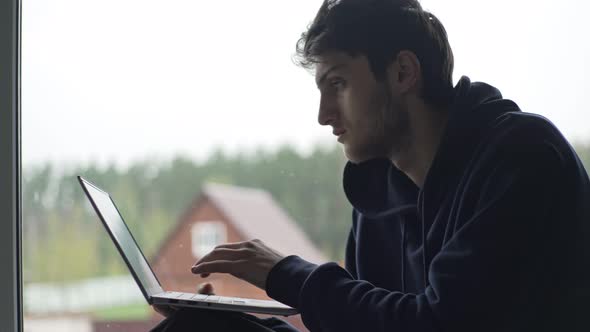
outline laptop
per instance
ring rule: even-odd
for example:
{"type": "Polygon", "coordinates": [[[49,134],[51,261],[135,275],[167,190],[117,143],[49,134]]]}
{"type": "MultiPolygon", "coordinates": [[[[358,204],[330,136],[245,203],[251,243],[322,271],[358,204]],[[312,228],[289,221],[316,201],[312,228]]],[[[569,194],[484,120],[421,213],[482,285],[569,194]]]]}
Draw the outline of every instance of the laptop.
{"type": "Polygon", "coordinates": [[[78,180],[100,219],[125,262],[146,300],[149,305],[158,304],[179,307],[190,307],[208,309],[266,314],[287,316],[297,314],[297,310],[276,301],[229,297],[164,290],[123,219],[110,195],[105,191],[78,175],[78,180]]]}

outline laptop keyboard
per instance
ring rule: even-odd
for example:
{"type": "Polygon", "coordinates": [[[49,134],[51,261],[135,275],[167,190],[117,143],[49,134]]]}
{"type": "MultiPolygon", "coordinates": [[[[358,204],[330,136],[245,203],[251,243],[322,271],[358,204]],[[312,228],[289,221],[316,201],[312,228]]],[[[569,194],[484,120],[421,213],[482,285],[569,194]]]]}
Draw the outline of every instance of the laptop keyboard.
{"type": "Polygon", "coordinates": [[[256,305],[256,304],[260,305],[267,304],[265,305],[278,304],[274,301],[252,299],[247,299],[235,297],[229,297],[212,295],[200,294],[189,293],[173,292],[167,292],[161,295],[163,297],[181,300],[186,300],[191,301],[191,300],[208,302],[211,303],[240,304],[246,305],[247,304],[256,305]]]}

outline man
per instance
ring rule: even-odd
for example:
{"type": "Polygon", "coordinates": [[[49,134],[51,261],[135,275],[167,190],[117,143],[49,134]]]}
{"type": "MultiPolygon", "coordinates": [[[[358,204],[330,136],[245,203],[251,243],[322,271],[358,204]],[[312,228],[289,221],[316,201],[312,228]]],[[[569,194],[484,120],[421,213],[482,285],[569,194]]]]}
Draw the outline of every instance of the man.
{"type": "MultiPolygon", "coordinates": [[[[264,289],[270,297],[299,309],[306,327],[315,331],[589,331],[585,317],[590,311],[590,181],[578,157],[559,131],[543,117],[522,112],[514,102],[504,99],[495,87],[463,77],[454,88],[452,82],[453,58],[444,27],[434,15],[423,10],[416,0],[326,0],[297,46],[301,65],[314,70],[321,95],[318,123],[332,127],[349,161],[344,172],[344,189],[354,209],[344,269],[334,263],[317,266],[297,256],[283,256],[257,240],[221,245],[197,262],[191,271],[204,277],[212,273],[229,273],[264,289]]],[[[268,329],[288,329],[274,320],[268,329]]]]}

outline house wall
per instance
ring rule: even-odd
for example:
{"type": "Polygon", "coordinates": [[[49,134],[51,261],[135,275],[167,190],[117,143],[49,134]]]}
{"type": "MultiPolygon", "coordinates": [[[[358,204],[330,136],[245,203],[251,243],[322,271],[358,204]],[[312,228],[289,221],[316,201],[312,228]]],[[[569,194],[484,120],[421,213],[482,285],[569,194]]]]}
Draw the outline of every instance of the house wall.
{"type": "MultiPolygon", "coordinates": [[[[191,274],[190,269],[197,259],[193,255],[191,247],[191,229],[194,224],[203,221],[219,221],[225,224],[227,231],[227,242],[236,242],[248,240],[241,234],[223,214],[205,195],[191,208],[190,212],[185,215],[183,220],[179,221],[179,225],[161,248],[153,265],[154,271],[165,290],[169,290],[189,292],[196,292],[198,285],[204,282],[211,282],[217,295],[270,300],[264,291],[246,282],[225,274],[213,274],[206,278],[191,274]]],[[[300,316],[296,315],[287,318],[283,318],[303,332],[307,331],[301,321],[300,316]]]]}
{"type": "Polygon", "coordinates": [[[154,266],[155,272],[164,288],[178,291],[195,292],[199,284],[203,282],[211,282],[214,286],[216,294],[221,295],[267,299],[265,292],[245,282],[228,275],[214,274],[205,279],[191,273],[190,269],[198,258],[194,257],[191,247],[191,229],[194,224],[204,221],[221,221],[227,228],[227,242],[237,242],[246,240],[226,218],[211,202],[208,198],[204,197],[193,208],[191,212],[187,214],[168,241],[163,247],[154,266]]]}

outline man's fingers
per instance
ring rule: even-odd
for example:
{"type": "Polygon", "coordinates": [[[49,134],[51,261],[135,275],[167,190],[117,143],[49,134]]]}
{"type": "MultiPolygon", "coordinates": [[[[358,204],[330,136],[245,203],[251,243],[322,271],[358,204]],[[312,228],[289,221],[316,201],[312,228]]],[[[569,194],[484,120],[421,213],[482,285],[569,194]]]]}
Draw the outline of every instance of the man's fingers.
{"type": "Polygon", "coordinates": [[[227,243],[216,246],[216,250],[218,248],[220,248],[237,249],[246,247],[246,243],[250,242],[248,241],[240,241],[242,242],[227,243]]]}
{"type": "Polygon", "coordinates": [[[238,266],[248,261],[244,260],[239,260],[235,261],[229,260],[216,260],[214,261],[201,263],[195,266],[191,269],[192,273],[197,274],[225,273],[229,273],[237,277],[236,272],[240,273],[239,272],[238,266]]]}
{"type": "Polygon", "coordinates": [[[198,288],[197,293],[201,294],[214,295],[214,289],[212,284],[207,282],[207,283],[200,284],[198,288]]]}
{"type": "Polygon", "coordinates": [[[262,244],[262,241],[258,239],[251,239],[253,240],[241,241],[242,242],[227,243],[216,246],[215,249],[220,249],[224,248],[229,249],[252,249],[262,244]]]}
{"type": "Polygon", "coordinates": [[[216,261],[205,262],[199,263],[192,267],[191,272],[195,274],[199,274],[222,273],[231,273],[233,270],[233,266],[235,263],[235,261],[227,260],[214,260],[216,261]]]}
{"type": "Polygon", "coordinates": [[[203,257],[194,264],[194,266],[206,262],[220,260],[239,260],[247,257],[252,254],[250,249],[244,248],[235,249],[233,248],[220,248],[218,247],[203,257]]]}

